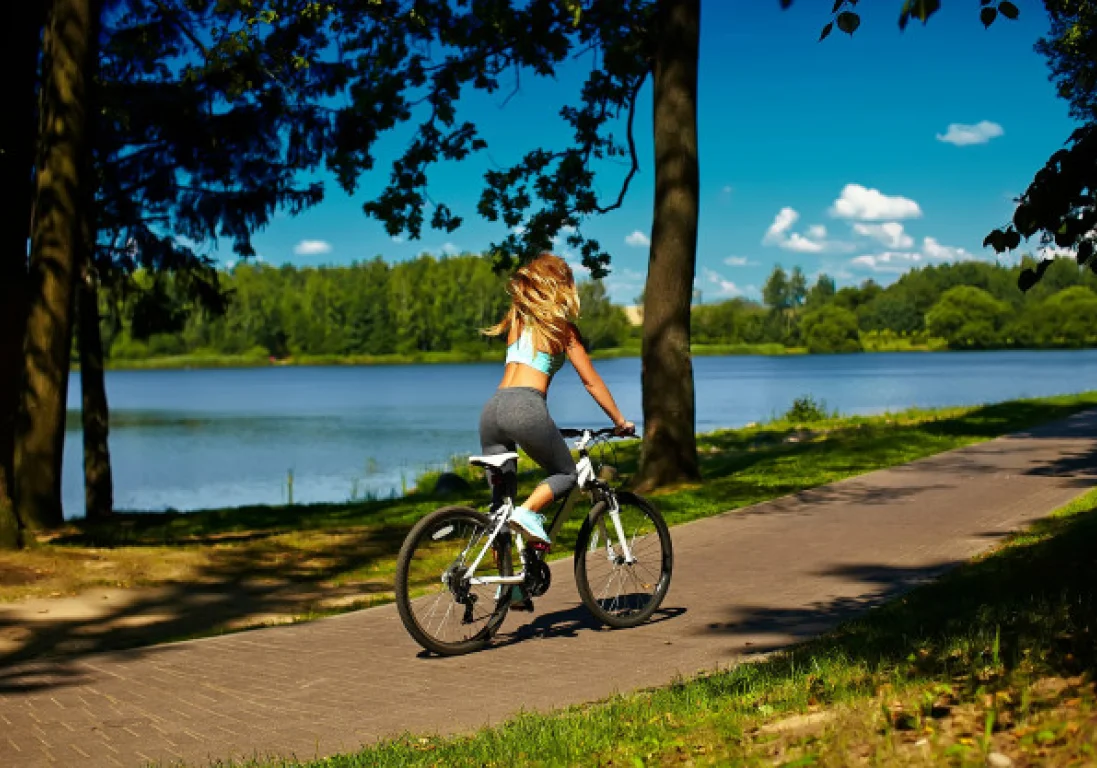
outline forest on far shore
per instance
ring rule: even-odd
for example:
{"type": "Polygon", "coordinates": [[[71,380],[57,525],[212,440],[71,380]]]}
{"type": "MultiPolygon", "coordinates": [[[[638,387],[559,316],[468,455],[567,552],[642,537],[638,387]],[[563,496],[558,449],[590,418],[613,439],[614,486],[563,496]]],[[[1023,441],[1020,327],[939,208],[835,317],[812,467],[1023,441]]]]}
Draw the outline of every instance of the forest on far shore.
{"type": "MultiPolygon", "coordinates": [[[[258,358],[341,357],[453,353],[479,357],[501,342],[485,338],[478,331],[498,321],[508,304],[504,277],[494,272],[489,258],[471,255],[436,258],[427,255],[392,265],[380,258],[347,266],[301,267],[247,263],[218,273],[229,299],[219,310],[194,305],[176,285],[171,272],[135,276],[144,290],[101,298],[103,342],[109,360],[138,361],[170,356],[241,356],[258,358]]],[[[860,285],[837,288],[834,280],[823,274],[809,282],[800,268],[775,267],[764,285],[762,302],[739,298],[693,306],[692,342],[703,345],[786,347],[819,353],[912,348],[986,349],[1003,348],[1075,348],[1097,345],[1097,334],[1087,320],[1097,315],[1097,275],[1068,259],[1057,259],[1036,287],[1024,294],[1016,288],[1021,267],[971,261],[928,266],[905,273],[887,287],[868,279],[860,285]]],[[[630,323],[624,308],[611,302],[601,281],[581,282],[581,330],[592,351],[639,346],[639,329],[630,323]]]]}

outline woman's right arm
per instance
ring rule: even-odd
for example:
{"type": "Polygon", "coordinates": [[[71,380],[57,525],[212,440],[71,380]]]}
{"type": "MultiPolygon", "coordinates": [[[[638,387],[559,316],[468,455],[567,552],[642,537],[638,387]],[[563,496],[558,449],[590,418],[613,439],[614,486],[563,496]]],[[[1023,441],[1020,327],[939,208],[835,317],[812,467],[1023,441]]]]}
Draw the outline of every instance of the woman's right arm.
{"type": "Polygon", "coordinates": [[[635,428],[633,424],[624,418],[600,375],[596,371],[585,348],[581,342],[577,331],[573,325],[569,331],[569,337],[567,351],[568,356],[586,389],[611,420],[616,428],[619,434],[631,434],[635,428]]]}

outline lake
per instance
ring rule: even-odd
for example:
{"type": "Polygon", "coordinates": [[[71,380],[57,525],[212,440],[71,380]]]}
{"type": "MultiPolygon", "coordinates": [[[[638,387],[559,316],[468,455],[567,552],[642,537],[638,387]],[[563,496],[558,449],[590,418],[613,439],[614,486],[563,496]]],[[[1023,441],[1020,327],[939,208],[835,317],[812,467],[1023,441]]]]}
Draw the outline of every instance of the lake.
{"type": "MultiPolygon", "coordinates": [[[[357,367],[278,367],[235,369],[107,372],[106,383],[112,414],[111,447],[117,508],[125,510],[183,510],[286,502],[288,474],[292,472],[294,502],[335,502],[400,492],[423,468],[443,466],[451,457],[478,452],[477,424],[480,408],[500,381],[502,363],[357,367]]],[[[796,397],[809,393],[844,413],[870,414],[910,407],[980,404],[1021,397],[1068,393],[1097,388],[1097,350],[1085,350],[765,357],[750,356],[700,357],[694,360],[699,432],[765,420],[786,410],[796,397]]],[[[569,366],[558,374],[549,395],[549,407],[559,426],[609,425],[569,366]]],[[[599,360],[596,364],[626,416],[641,426],[640,359],[599,360]]],[[[66,517],[83,516],[82,451],[77,413],[70,413],[62,484],[66,517]]],[[[79,409],[79,377],[72,377],[69,410],[79,409]]]]}

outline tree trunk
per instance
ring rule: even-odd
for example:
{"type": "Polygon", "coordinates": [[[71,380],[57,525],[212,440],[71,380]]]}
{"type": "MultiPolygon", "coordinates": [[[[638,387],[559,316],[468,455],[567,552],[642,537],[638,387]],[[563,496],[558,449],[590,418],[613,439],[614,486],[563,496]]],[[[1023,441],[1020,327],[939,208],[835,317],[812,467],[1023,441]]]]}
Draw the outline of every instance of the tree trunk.
{"type": "Polygon", "coordinates": [[[82,414],[85,490],[85,511],[87,520],[100,520],[113,515],[113,492],[112,473],[108,443],[109,413],[105,387],[102,344],[97,290],[98,280],[89,259],[79,282],[77,303],[78,313],[78,336],[82,398],[82,414]]]}
{"type": "Polygon", "coordinates": [[[37,119],[35,104],[38,76],[38,61],[41,50],[45,2],[30,2],[18,13],[10,15],[0,59],[5,77],[5,102],[10,111],[0,130],[0,187],[13,192],[0,219],[0,550],[23,546],[22,526],[15,512],[14,497],[14,439],[23,369],[22,361],[27,285],[27,243],[29,238],[37,119]]]}
{"type": "Polygon", "coordinates": [[[61,496],[61,475],[73,324],[74,293],[81,238],[80,204],[84,201],[81,178],[86,168],[87,87],[94,62],[96,23],[92,0],[53,0],[44,38],[40,101],[39,158],[35,184],[34,214],[31,229],[31,249],[22,406],[18,416],[15,447],[16,511],[27,529],[45,529],[63,523],[61,496]]]}
{"type": "Polygon", "coordinates": [[[648,274],[646,280],[642,338],[642,377],[644,432],[640,466],[635,484],[641,490],[701,479],[695,440],[695,400],[690,348],[690,306],[694,282],[699,202],[699,173],[697,143],[697,87],[700,15],[700,0],[660,0],[656,20],[657,47],[654,68],[654,107],[655,199],[648,274]]]}

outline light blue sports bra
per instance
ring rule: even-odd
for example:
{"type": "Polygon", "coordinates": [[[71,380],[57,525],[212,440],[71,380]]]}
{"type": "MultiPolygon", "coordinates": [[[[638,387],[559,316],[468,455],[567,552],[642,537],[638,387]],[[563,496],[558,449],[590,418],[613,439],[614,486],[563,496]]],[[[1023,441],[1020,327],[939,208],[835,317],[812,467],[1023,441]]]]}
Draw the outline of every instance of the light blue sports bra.
{"type": "Polygon", "coordinates": [[[566,355],[562,352],[552,355],[535,349],[531,332],[526,328],[520,335],[518,339],[507,348],[506,363],[516,362],[529,366],[551,377],[563,366],[566,355]]]}

